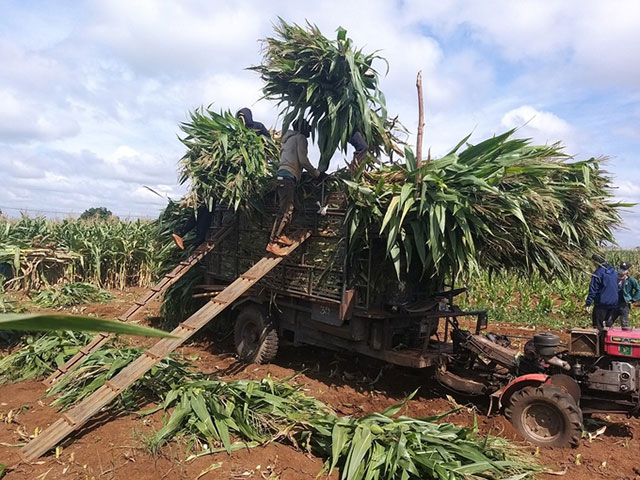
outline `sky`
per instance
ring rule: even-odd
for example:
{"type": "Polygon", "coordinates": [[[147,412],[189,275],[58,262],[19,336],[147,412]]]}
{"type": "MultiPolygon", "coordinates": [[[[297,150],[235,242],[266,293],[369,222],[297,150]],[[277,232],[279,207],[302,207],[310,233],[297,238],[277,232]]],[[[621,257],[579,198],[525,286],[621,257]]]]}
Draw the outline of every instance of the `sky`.
{"type": "MultiPolygon", "coordinates": [[[[245,67],[261,63],[261,39],[271,34],[278,16],[290,22],[314,23],[331,39],[339,26],[346,28],[350,37],[367,52],[377,50],[389,61],[389,72],[381,81],[390,114],[396,114],[413,134],[417,125],[416,73],[423,71],[425,118],[424,148],[437,158],[472,131],[471,143],[515,127],[539,144],[561,141],[574,158],[607,157],[605,168],[613,177],[616,199],[640,203],[640,2],[633,0],[518,0],[415,0],[393,1],[369,0],[301,2],[125,0],[62,1],[0,0],[0,211],[13,217],[23,211],[51,216],[77,215],[89,207],[105,206],[120,217],[155,217],[166,203],[166,195],[177,200],[187,189],[178,183],[178,161],[184,152],[179,127],[190,111],[202,105],[235,111],[247,105],[268,128],[280,128],[277,105],[262,99],[259,76],[245,67]]],[[[624,247],[640,246],[640,205],[623,211],[624,227],[615,236],[624,247]]],[[[344,155],[335,156],[332,166],[344,166],[344,155]]]]}

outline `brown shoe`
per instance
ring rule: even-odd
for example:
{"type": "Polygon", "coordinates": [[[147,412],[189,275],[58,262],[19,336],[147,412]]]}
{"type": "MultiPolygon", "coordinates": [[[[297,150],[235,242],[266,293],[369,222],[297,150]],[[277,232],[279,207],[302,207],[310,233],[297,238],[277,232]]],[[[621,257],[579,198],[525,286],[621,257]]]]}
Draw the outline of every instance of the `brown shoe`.
{"type": "Polygon", "coordinates": [[[295,242],[291,239],[285,235],[282,235],[275,241],[279,244],[286,246],[292,246],[295,242]]]}
{"type": "Polygon", "coordinates": [[[282,256],[286,253],[283,248],[278,245],[277,243],[272,242],[267,245],[266,250],[268,252],[273,254],[274,255],[278,256],[282,256]]]}
{"type": "Polygon", "coordinates": [[[174,242],[179,249],[184,250],[184,246],[183,239],[178,235],[174,233],[172,236],[174,242]]]}

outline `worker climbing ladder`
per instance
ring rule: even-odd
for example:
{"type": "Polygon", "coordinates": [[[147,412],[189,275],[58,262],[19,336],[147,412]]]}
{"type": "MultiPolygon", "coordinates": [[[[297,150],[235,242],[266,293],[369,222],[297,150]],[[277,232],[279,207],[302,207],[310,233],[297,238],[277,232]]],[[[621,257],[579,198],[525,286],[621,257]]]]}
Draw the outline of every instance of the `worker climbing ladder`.
{"type": "Polygon", "coordinates": [[[79,428],[98,412],[160,361],[213,319],[266,275],[310,236],[310,231],[302,231],[292,236],[294,242],[291,246],[284,248],[282,257],[268,254],[230,284],[206,305],[196,312],[172,331],[173,338],[167,338],[159,341],[78,405],[63,413],[62,417],[45,430],[20,450],[20,456],[25,461],[33,461],[55,446],[71,433],[79,428]]]}
{"type": "MultiPolygon", "coordinates": [[[[139,300],[126,312],[117,319],[121,321],[127,322],[144,307],[155,298],[165,292],[169,287],[177,282],[181,278],[194,266],[218,245],[233,229],[233,224],[227,224],[220,228],[210,240],[204,242],[196,248],[188,258],[178,264],[171,272],[167,274],[156,284],[150,288],[146,296],[139,300]]],[[[48,378],[43,381],[45,385],[50,386],[57,382],[64,377],[66,373],[73,369],[89,355],[99,349],[112,338],[115,334],[100,333],[89,343],[63,365],[57,368],[48,378]]]]}

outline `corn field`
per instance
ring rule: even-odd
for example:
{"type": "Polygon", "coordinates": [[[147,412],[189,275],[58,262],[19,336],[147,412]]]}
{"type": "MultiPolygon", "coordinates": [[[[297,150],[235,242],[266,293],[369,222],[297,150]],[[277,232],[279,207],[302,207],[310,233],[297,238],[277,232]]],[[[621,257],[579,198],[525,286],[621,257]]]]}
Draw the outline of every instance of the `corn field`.
{"type": "MultiPolygon", "coordinates": [[[[468,284],[469,290],[468,294],[457,298],[463,308],[480,309],[487,309],[491,323],[500,323],[507,322],[521,325],[536,326],[550,326],[562,329],[577,326],[590,326],[590,319],[584,310],[585,299],[587,295],[592,271],[584,270],[565,278],[557,278],[547,281],[537,274],[527,277],[514,274],[496,273],[492,275],[485,271],[473,277],[468,284]]],[[[640,249],[629,250],[613,249],[606,252],[607,262],[616,269],[621,261],[632,263],[630,274],[637,279],[640,274],[640,249]]],[[[632,308],[630,317],[633,325],[638,325],[640,310],[632,308]]]]}
{"type": "Polygon", "coordinates": [[[77,282],[86,282],[105,288],[124,288],[128,286],[148,286],[160,273],[170,253],[169,249],[158,241],[157,223],[143,220],[127,221],[113,220],[105,221],[49,220],[39,217],[35,218],[23,217],[16,221],[0,220],[0,264],[5,277],[5,289],[39,290],[50,285],[77,282]]]}

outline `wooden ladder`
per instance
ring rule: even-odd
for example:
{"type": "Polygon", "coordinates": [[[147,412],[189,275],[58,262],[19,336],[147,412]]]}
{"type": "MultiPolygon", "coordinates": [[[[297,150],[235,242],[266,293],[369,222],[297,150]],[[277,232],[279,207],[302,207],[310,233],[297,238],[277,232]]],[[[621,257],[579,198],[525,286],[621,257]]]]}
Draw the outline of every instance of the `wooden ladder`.
{"type": "MultiPolygon", "coordinates": [[[[151,287],[143,298],[135,302],[133,306],[118,318],[119,321],[127,322],[153,299],[162,294],[172,285],[176,283],[182,277],[194,266],[212,250],[233,230],[233,224],[228,224],[221,227],[210,240],[203,243],[196,248],[188,258],[181,262],[169,273],[164,276],[158,283],[151,287]]],[[[83,348],[63,365],[59,367],[47,378],[42,382],[49,387],[62,379],[69,371],[73,369],[89,355],[99,349],[112,338],[116,335],[113,334],[101,333],[94,337],[92,341],[83,348]]]]}
{"type": "Polygon", "coordinates": [[[182,344],[260,280],[310,236],[310,231],[301,231],[292,236],[294,244],[285,248],[282,256],[276,256],[269,253],[229,285],[214,298],[171,332],[174,338],[167,338],[159,341],[91,395],[70,410],[62,413],[62,417],[42,432],[19,451],[22,460],[28,462],[35,460],[55,446],[71,433],[84,425],[87,421],[171,352],[182,344]]]}

